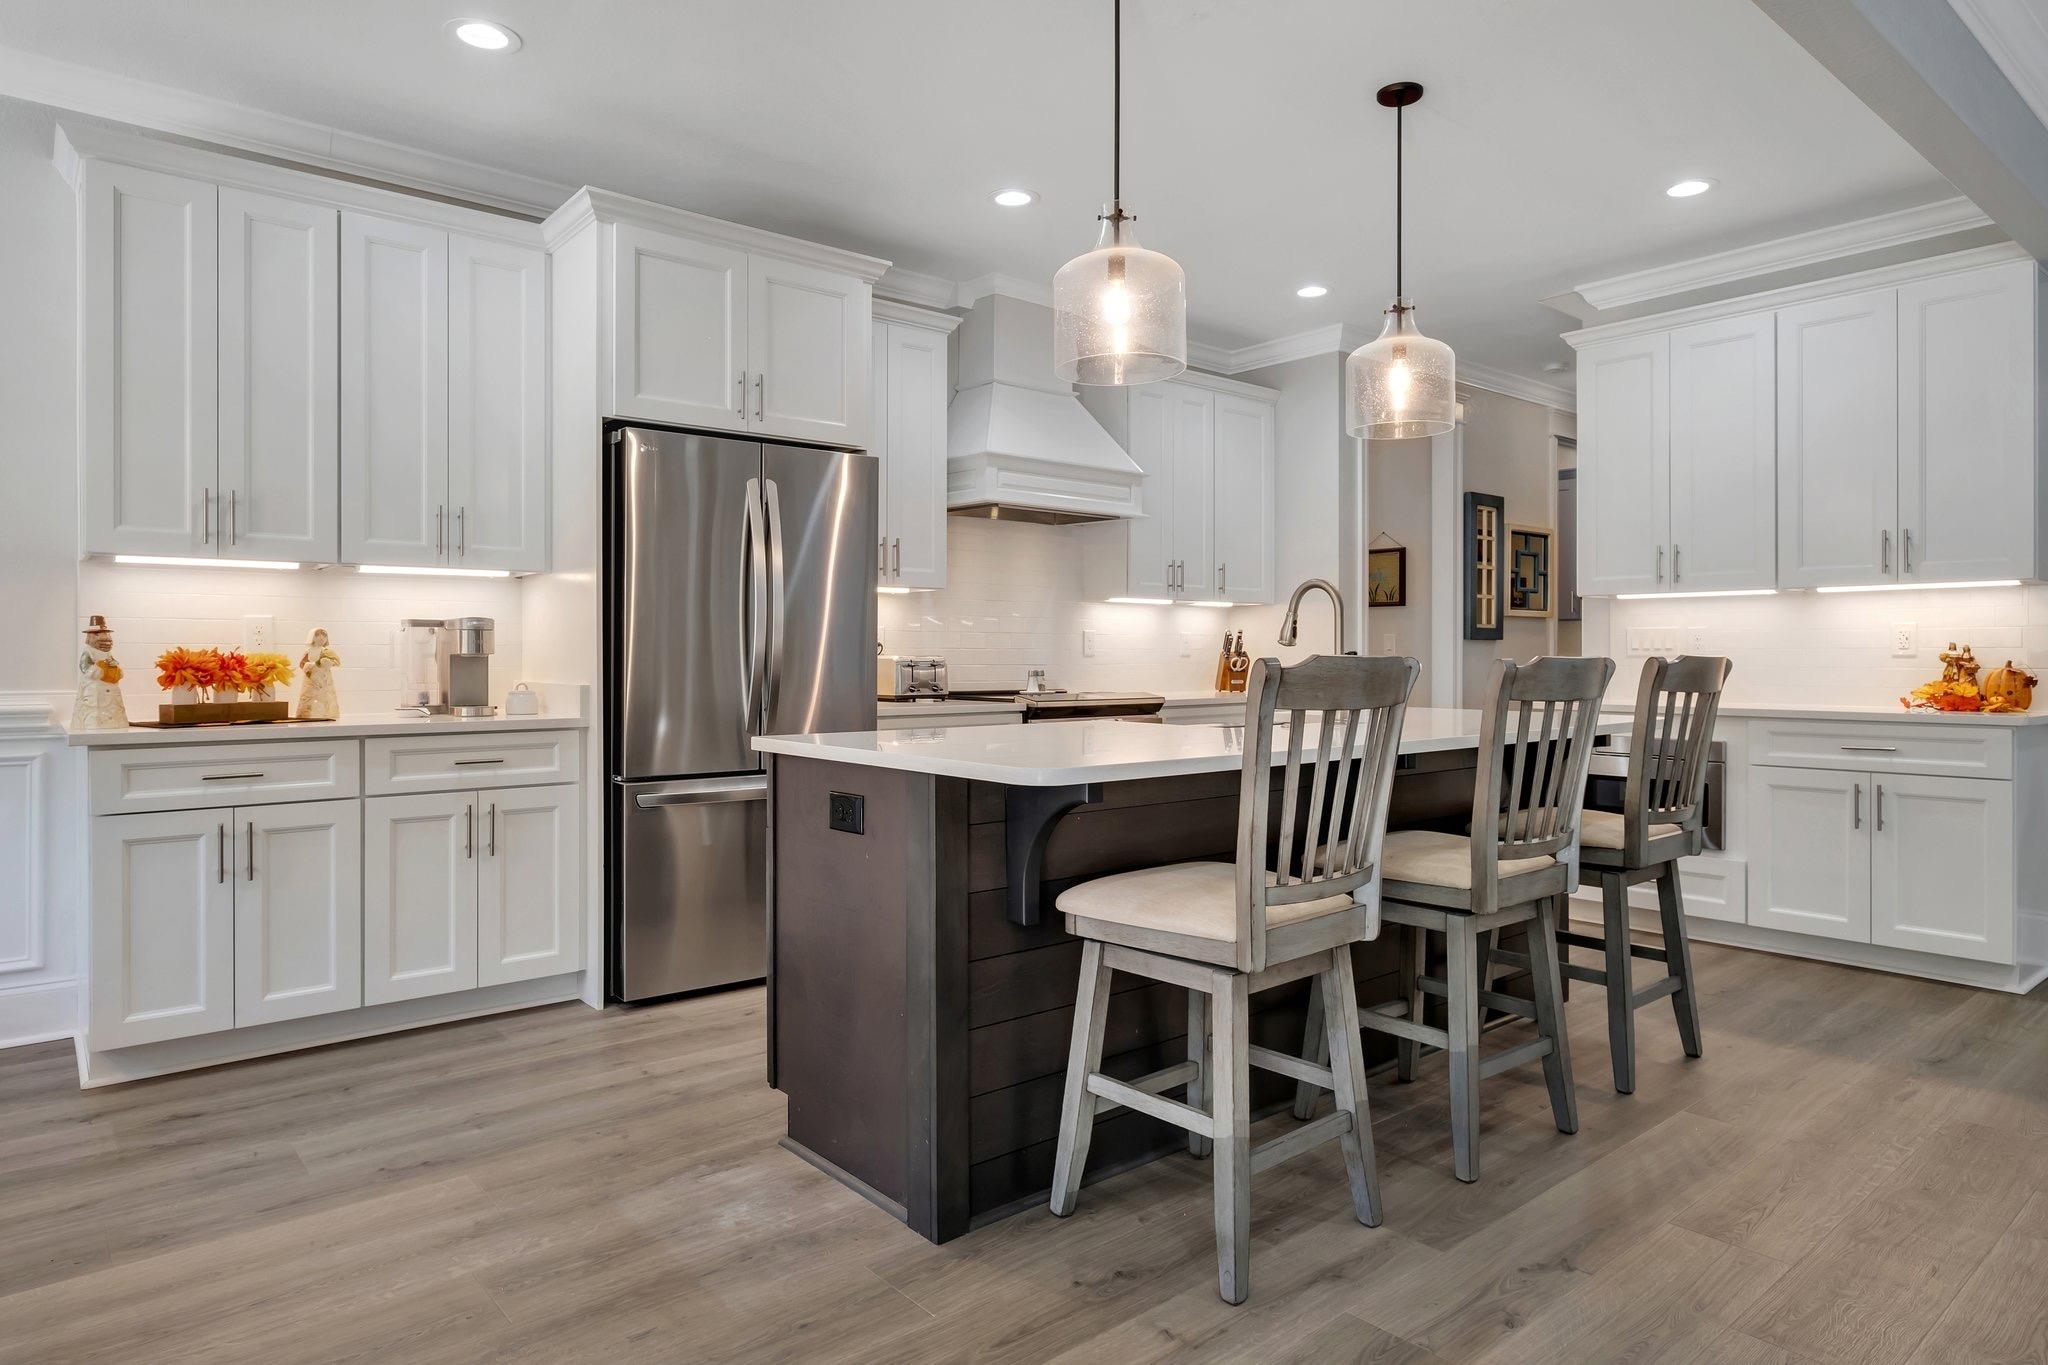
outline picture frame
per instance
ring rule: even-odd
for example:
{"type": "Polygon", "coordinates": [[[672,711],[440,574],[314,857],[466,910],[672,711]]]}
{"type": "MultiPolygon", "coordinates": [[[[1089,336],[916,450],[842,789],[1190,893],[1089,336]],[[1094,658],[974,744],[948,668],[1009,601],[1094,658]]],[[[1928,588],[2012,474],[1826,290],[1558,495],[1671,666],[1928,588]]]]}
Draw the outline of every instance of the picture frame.
{"type": "Polygon", "coordinates": [[[1368,606],[1373,607],[1401,607],[1407,605],[1407,550],[1402,545],[1368,549],[1368,606]]]}
{"type": "Polygon", "coordinates": [[[1548,619],[1554,614],[1556,603],[1554,563],[1554,534],[1551,528],[1511,523],[1507,529],[1507,557],[1504,577],[1507,596],[1506,615],[1517,618],[1548,619]]]}
{"type": "Polygon", "coordinates": [[[1506,529],[1503,498],[1495,495],[1467,491],[1464,500],[1464,637],[1468,640],[1498,641],[1503,638],[1506,599],[1502,560],[1506,529]]]}

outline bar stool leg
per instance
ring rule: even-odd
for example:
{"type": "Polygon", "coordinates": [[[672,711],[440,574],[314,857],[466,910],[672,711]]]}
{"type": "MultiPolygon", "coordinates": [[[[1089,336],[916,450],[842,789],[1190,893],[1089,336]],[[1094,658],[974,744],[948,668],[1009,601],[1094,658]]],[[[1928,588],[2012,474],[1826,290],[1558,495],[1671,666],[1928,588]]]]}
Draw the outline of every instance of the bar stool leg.
{"type": "MultiPolygon", "coordinates": [[[[1198,1067],[1197,1075],[1186,1086],[1186,1104],[1205,1113],[1209,1112],[1210,1082],[1213,1066],[1209,1034],[1210,998],[1203,991],[1190,989],[1188,995],[1187,1047],[1189,1060],[1198,1067]]],[[[1207,1157],[1211,1150],[1212,1140],[1190,1130],[1188,1137],[1188,1151],[1197,1158],[1207,1157]]]]}
{"type": "Polygon", "coordinates": [[[1466,916],[1447,916],[1446,943],[1447,1028],[1454,1173],[1460,1181],[1473,1182],[1479,1178],[1480,1110],[1479,1006],[1477,996],[1477,933],[1466,916]]]}
{"type": "Polygon", "coordinates": [[[1212,1113],[1215,1129],[1213,1158],[1214,1202],[1213,1215],[1218,1251],[1219,1294],[1227,1303],[1240,1304],[1248,1297],[1250,1256],[1249,1217],[1251,1163],[1249,1145],[1248,978],[1242,974],[1221,972],[1215,976],[1212,1003],[1212,1113]]]}
{"type": "Polygon", "coordinates": [[[1062,1107],[1051,1199],[1051,1211],[1062,1218],[1074,1212],[1092,1135],[1097,1098],[1087,1088],[1088,1075],[1100,1069],[1112,971],[1103,962],[1103,946],[1099,941],[1085,940],[1062,1107]]]}
{"type": "Polygon", "coordinates": [[[1607,1016],[1614,1085],[1616,1092],[1629,1095],[1635,1088],[1635,1032],[1627,890],[1620,876],[1602,875],[1601,882],[1603,895],[1607,1016]]]}
{"type": "Polygon", "coordinates": [[[1337,1109],[1352,1114],[1352,1130],[1340,1137],[1356,1218],[1367,1227],[1378,1227],[1383,1219],[1369,1104],[1365,1084],[1354,970],[1349,945],[1336,947],[1332,969],[1320,979],[1325,1030],[1337,1109]]]}
{"type": "Polygon", "coordinates": [[[1539,1034],[1552,1040],[1552,1052],[1542,1060],[1557,1130],[1567,1134],[1577,1133],[1579,1124],[1569,1050],[1569,1037],[1564,1015],[1556,933],[1564,910],[1564,897],[1542,901],[1537,920],[1528,926],[1531,974],[1539,1034]]]}
{"type": "MultiPolygon", "coordinates": [[[[1399,989],[1407,1004],[1409,1021],[1423,1023],[1425,998],[1419,984],[1426,965],[1427,931],[1418,925],[1403,925],[1398,928],[1402,939],[1397,946],[1399,954],[1399,989]]],[[[1401,1083],[1414,1081],[1420,1044],[1406,1038],[1396,1038],[1396,1077],[1401,1083]]]]}
{"type": "MultiPolygon", "coordinates": [[[[1305,1019],[1301,1056],[1313,1065],[1327,1065],[1332,1057],[1325,1026],[1325,1001],[1324,974],[1312,977],[1305,1019]]],[[[1322,1092],[1319,1087],[1303,1081],[1298,1082],[1292,1112],[1298,1120],[1306,1121],[1313,1117],[1322,1092]]]]}
{"type": "Polygon", "coordinates": [[[1684,920],[1678,864],[1674,861],[1667,864],[1657,881],[1662,928],[1668,971],[1679,979],[1681,985],[1671,998],[1684,1053],[1689,1059],[1702,1057],[1699,1015],[1688,935],[1684,920]]]}

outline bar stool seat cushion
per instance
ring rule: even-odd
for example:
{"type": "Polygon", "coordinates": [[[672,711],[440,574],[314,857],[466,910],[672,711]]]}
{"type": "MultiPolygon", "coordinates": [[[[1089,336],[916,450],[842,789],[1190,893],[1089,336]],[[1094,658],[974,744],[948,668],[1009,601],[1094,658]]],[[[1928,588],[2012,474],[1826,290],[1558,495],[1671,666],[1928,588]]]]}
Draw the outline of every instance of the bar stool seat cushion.
{"type": "MultiPolygon", "coordinates": [[[[1472,887],[1472,853],[1468,836],[1430,830],[1388,831],[1382,845],[1381,871],[1387,881],[1417,883],[1469,891],[1472,887]]],[[[1504,859],[1498,864],[1499,875],[1504,879],[1555,867],[1556,859],[1546,854],[1535,857],[1504,859]]]]}
{"type": "MultiPolygon", "coordinates": [[[[1236,937],[1236,864],[1228,862],[1195,861],[1138,870],[1089,880],[1061,892],[1056,903],[1060,912],[1078,919],[1234,944],[1236,937]]],[[[1290,904],[1269,905],[1266,912],[1268,931],[1334,913],[1351,911],[1355,903],[1350,893],[1290,904]]],[[[1268,870],[1267,885],[1275,885],[1277,876],[1268,870]]]]}
{"type": "MultiPolygon", "coordinates": [[[[1618,849],[1624,847],[1625,825],[1624,818],[1620,813],[1586,808],[1581,814],[1579,829],[1582,847],[1618,849]]],[[[1648,839],[1655,840],[1680,834],[1684,831],[1679,824],[1652,824],[1648,830],[1648,839]]]]}

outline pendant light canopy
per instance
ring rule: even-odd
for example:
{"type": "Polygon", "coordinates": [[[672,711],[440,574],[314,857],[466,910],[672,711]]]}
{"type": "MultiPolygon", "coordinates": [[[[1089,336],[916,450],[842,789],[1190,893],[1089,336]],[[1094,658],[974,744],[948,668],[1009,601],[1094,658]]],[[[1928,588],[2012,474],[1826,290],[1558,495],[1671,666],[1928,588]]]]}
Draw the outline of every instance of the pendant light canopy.
{"type": "Polygon", "coordinates": [[[1066,381],[1095,386],[1131,386],[1169,379],[1185,370],[1187,363],[1185,274],[1179,265],[1167,255],[1140,247],[1130,227],[1136,216],[1126,212],[1121,199],[1121,0],[1114,0],[1113,155],[1112,198],[1098,219],[1102,226],[1096,247],[1066,263],[1054,276],[1054,374],[1066,381]]]}
{"type": "Polygon", "coordinates": [[[1396,111],[1396,291],[1381,335],[1353,352],[1346,363],[1348,435],[1381,441],[1436,436],[1452,431],[1456,422],[1455,357],[1450,347],[1422,334],[1415,323],[1413,304],[1403,295],[1403,201],[1402,110],[1420,100],[1424,88],[1413,82],[1398,82],[1380,89],[1377,102],[1396,111]]]}

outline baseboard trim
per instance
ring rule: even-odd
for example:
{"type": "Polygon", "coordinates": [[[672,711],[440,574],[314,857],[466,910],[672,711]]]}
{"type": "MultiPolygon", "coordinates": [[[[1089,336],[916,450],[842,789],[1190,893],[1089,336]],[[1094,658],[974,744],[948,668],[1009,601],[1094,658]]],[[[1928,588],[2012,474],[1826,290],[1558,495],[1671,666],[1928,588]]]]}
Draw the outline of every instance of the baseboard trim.
{"type": "Polygon", "coordinates": [[[470,991],[119,1049],[93,1051],[82,1037],[78,1048],[81,1088],[88,1089],[347,1042],[364,1038],[552,1004],[581,1001],[581,972],[470,991]]]}
{"type": "Polygon", "coordinates": [[[1695,941],[1752,950],[2014,994],[2024,995],[2048,979],[2048,966],[2021,962],[2010,966],[1943,957],[1882,946],[1833,940],[1748,925],[1698,919],[1688,916],[1688,930],[1695,941]]]}
{"type": "Polygon", "coordinates": [[[795,1139],[786,1135],[778,1140],[778,1145],[822,1173],[861,1196],[898,1221],[908,1224],[908,1215],[906,1207],[795,1139]]]}
{"type": "Polygon", "coordinates": [[[74,979],[63,979],[0,991],[0,1050],[75,1037],[79,1013],[79,983],[74,979]]]}

